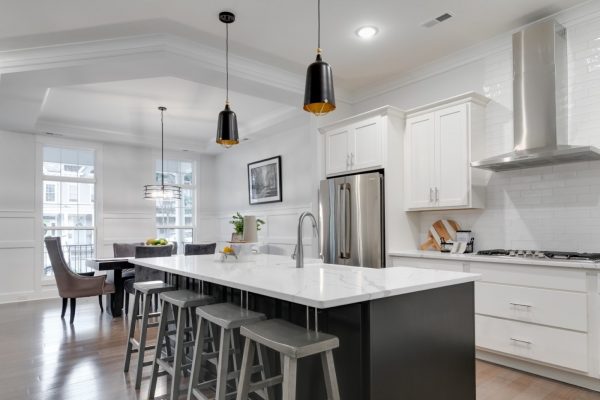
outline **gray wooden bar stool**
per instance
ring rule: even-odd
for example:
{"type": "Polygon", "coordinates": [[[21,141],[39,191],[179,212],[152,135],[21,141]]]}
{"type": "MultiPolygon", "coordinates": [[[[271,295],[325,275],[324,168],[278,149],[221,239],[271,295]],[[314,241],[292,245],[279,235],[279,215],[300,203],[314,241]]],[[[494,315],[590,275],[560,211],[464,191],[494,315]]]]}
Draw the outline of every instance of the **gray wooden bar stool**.
{"type": "Polygon", "coordinates": [[[170,399],[175,400],[179,398],[181,377],[182,371],[190,368],[192,363],[184,363],[184,349],[194,345],[194,336],[197,329],[197,319],[195,311],[197,307],[215,303],[215,298],[188,290],[177,290],[163,293],[159,296],[162,302],[163,310],[159,324],[159,328],[158,339],[155,353],[148,398],[153,400],[155,393],[157,380],[158,376],[167,374],[172,377],[170,399]],[[174,350],[174,354],[163,357],[162,352],[163,339],[171,333],[174,333],[175,337],[174,350]],[[170,306],[176,321],[176,328],[174,332],[170,332],[168,326],[168,314],[167,310],[170,306]],[[193,339],[186,342],[184,337],[191,329],[193,339]],[[186,320],[192,320],[192,328],[186,327],[186,320]],[[163,371],[158,371],[160,367],[163,371]]]}
{"type": "MultiPolygon", "coordinates": [[[[210,398],[217,400],[224,400],[235,395],[235,390],[228,393],[227,382],[234,379],[237,387],[239,368],[239,355],[240,351],[237,338],[241,326],[267,320],[265,315],[231,303],[221,303],[200,307],[196,310],[199,320],[192,367],[191,378],[187,400],[197,399],[204,400],[210,399],[202,391],[206,389],[214,389],[216,395],[210,398]],[[220,342],[218,354],[204,352],[204,343],[205,331],[212,323],[220,328],[220,342]],[[201,379],[201,372],[204,362],[214,357],[218,358],[216,379],[208,380],[201,379]],[[229,372],[229,359],[233,354],[233,371],[229,372]]],[[[259,364],[253,367],[253,372],[260,372],[265,380],[265,370],[263,354],[260,348],[258,353],[259,364]]],[[[269,394],[265,391],[262,397],[269,400],[269,394]]]]}
{"type": "MultiPolygon", "coordinates": [[[[151,306],[151,300],[154,295],[165,292],[175,290],[176,288],[161,281],[134,282],[135,295],[133,308],[134,313],[131,317],[128,336],[124,369],[124,372],[128,372],[132,354],[138,352],[138,358],[135,383],[135,388],[139,389],[141,385],[142,373],[143,367],[152,365],[152,361],[144,362],[145,351],[155,349],[156,345],[147,345],[147,331],[149,327],[154,327],[159,324],[155,322],[149,322],[150,318],[161,316],[161,312],[150,312],[151,306]],[[141,320],[140,335],[139,342],[135,338],[135,332],[138,320],[141,320]],[[143,309],[141,314],[139,314],[140,306],[140,302],[143,309]]],[[[169,346],[166,347],[170,351],[169,346]]]]}
{"type": "Polygon", "coordinates": [[[248,394],[267,387],[282,383],[283,395],[283,400],[296,400],[297,359],[316,354],[320,354],[323,369],[328,400],[340,400],[339,390],[336,376],[332,349],[339,347],[339,339],[335,336],[301,327],[280,319],[273,319],[246,326],[241,326],[240,334],[246,338],[239,384],[236,400],[248,400],[248,394]],[[255,349],[259,344],[278,352],[282,357],[282,374],[257,382],[250,382],[252,371],[252,361],[255,349]]]}

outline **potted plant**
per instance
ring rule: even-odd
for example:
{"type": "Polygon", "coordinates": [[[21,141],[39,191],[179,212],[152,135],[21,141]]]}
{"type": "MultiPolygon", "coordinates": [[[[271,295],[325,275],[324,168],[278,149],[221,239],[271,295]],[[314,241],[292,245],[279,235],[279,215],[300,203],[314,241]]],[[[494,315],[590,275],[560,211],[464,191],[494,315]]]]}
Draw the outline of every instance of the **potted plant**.
{"type": "MultiPolygon", "coordinates": [[[[238,242],[242,241],[244,228],[244,217],[238,212],[232,216],[232,220],[228,222],[234,226],[234,232],[231,239],[232,242],[238,242]]],[[[261,226],[265,224],[265,221],[261,219],[256,219],[257,231],[261,231],[261,226]]]]}

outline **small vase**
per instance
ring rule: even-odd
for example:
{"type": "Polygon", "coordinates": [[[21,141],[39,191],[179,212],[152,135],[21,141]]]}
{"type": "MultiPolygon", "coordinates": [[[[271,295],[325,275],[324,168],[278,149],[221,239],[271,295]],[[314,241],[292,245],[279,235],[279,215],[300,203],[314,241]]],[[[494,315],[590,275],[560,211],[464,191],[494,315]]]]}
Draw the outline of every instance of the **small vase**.
{"type": "Polygon", "coordinates": [[[231,242],[242,242],[243,240],[243,234],[239,233],[232,233],[231,240],[231,242]]]}

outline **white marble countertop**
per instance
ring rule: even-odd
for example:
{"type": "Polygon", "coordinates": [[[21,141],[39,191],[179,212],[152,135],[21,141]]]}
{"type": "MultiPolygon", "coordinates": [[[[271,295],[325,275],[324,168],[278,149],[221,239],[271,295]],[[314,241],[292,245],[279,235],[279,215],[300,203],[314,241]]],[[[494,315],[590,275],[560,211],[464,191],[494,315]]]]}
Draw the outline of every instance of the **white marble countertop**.
{"type": "Polygon", "coordinates": [[[406,250],[400,251],[392,251],[388,252],[388,256],[399,257],[419,258],[471,262],[483,262],[528,265],[569,268],[600,270],[600,263],[580,261],[556,260],[546,259],[542,260],[531,258],[504,256],[494,256],[478,255],[474,253],[466,254],[459,254],[443,253],[439,251],[406,250]]]}
{"type": "Polygon", "coordinates": [[[480,275],[456,272],[413,268],[389,268],[379,269],[352,267],[342,265],[324,264],[319,260],[306,260],[304,268],[300,269],[295,267],[295,262],[287,256],[257,255],[253,261],[227,262],[217,262],[212,254],[200,256],[178,256],[158,258],[130,259],[131,263],[183,276],[206,281],[311,307],[327,308],[459,284],[476,281],[480,275]]]}

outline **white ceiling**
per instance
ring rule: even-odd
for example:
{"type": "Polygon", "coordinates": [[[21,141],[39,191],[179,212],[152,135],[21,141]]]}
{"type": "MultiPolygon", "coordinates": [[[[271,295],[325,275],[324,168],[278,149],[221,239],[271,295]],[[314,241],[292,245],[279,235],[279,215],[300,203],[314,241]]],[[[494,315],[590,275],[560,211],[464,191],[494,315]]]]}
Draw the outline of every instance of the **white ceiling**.
{"type": "MultiPolygon", "coordinates": [[[[216,19],[220,10],[233,10],[238,17],[231,29],[231,104],[237,114],[242,138],[277,131],[283,122],[292,119],[308,122],[308,114],[301,111],[305,67],[314,59],[316,44],[316,0],[162,0],[0,0],[0,128],[20,132],[51,132],[73,137],[146,145],[158,144],[159,120],[158,105],[166,105],[165,130],[169,148],[209,152],[219,151],[214,142],[217,115],[224,103],[224,26],[216,19]]],[[[338,103],[348,102],[378,84],[399,78],[425,64],[586,0],[372,0],[368,1],[322,0],[322,10],[324,59],[333,65],[338,103]],[[358,27],[371,23],[380,29],[380,34],[367,43],[354,34],[358,27]],[[445,12],[453,13],[453,18],[432,28],[422,28],[421,24],[445,12]]]]}
{"type": "MultiPolygon", "coordinates": [[[[202,143],[214,142],[215,138],[218,112],[224,107],[225,91],[219,88],[173,77],[155,78],[66,86],[50,90],[42,107],[37,123],[39,127],[49,127],[50,131],[63,131],[69,127],[91,127],[99,133],[106,132],[125,132],[133,137],[144,138],[154,141],[155,145],[160,143],[160,112],[156,109],[160,105],[167,107],[165,114],[165,141],[175,138],[202,143]]],[[[288,118],[300,113],[295,107],[235,92],[230,92],[232,106],[238,117],[240,131],[246,136],[262,126],[260,116],[288,118]]]]}
{"type": "MultiPolygon", "coordinates": [[[[90,40],[96,35],[129,35],[138,33],[142,30],[168,30],[177,29],[166,21],[176,22],[182,25],[178,30],[197,40],[216,44],[224,35],[224,27],[217,19],[218,12],[224,9],[233,10],[239,18],[231,28],[231,40],[239,45],[238,52],[251,56],[272,56],[271,62],[282,59],[303,69],[314,57],[316,42],[316,0],[283,1],[279,0],[126,0],[56,0],[50,1],[28,0],[3,0],[0,16],[0,39],[14,38],[0,42],[0,47],[26,45],[33,46],[37,42],[90,40]],[[126,24],[102,30],[98,28],[110,24],[126,24]],[[96,31],[76,32],[96,26],[96,31]],[[14,39],[27,35],[41,35],[36,37],[14,39]],[[149,25],[140,22],[154,20],[149,25]]],[[[324,58],[334,66],[335,77],[349,89],[354,90],[395,77],[418,66],[522,25],[585,1],[579,0],[373,0],[366,1],[322,0],[322,10],[324,58]],[[380,35],[368,42],[362,41],[354,33],[357,28],[369,23],[380,28],[380,35]],[[429,29],[419,25],[449,11],[455,16],[446,22],[429,29]]],[[[282,61],[282,67],[294,67],[282,61]]]]}

